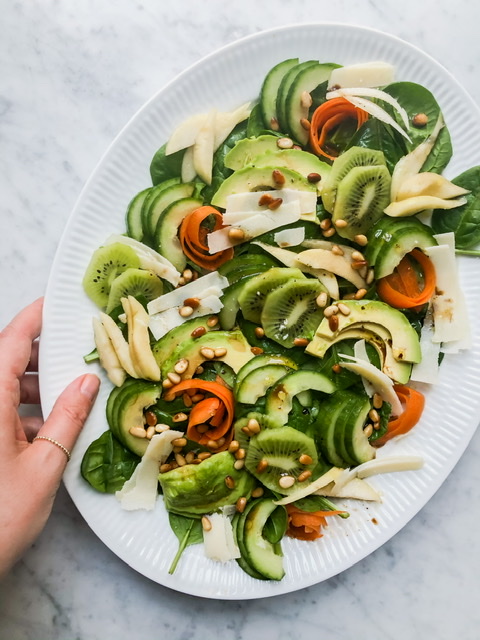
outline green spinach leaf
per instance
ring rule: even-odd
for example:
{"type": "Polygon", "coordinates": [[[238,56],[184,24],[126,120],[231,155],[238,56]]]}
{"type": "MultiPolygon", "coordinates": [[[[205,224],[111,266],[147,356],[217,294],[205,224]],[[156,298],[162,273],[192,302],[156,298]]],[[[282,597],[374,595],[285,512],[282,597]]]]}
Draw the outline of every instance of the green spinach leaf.
{"type": "Polygon", "coordinates": [[[276,544],[280,542],[284,536],[286,532],[288,524],[288,520],[286,508],[283,506],[278,506],[272,513],[266,522],[263,528],[262,534],[265,539],[272,544],[276,544]]]}
{"type": "Polygon", "coordinates": [[[129,451],[114,437],[111,431],[107,430],[98,438],[90,444],[83,457],[81,465],[81,475],[97,491],[105,493],[114,493],[122,488],[125,482],[129,479],[140,460],[138,456],[129,451]]]}
{"type": "Polygon", "coordinates": [[[203,542],[203,532],[201,520],[197,518],[192,518],[169,512],[169,522],[172,530],[179,541],[179,547],[177,553],[174,558],[169,570],[169,574],[173,574],[184,551],[188,546],[194,545],[203,542]]]}
{"type": "Polygon", "coordinates": [[[259,104],[256,104],[253,108],[248,119],[247,124],[246,137],[256,137],[262,134],[265,128],[265,127],[259,104]]]}
{"type": "Polygon", "coordinates": [[[388,422],[390,418],[392,409],[389,403],[384,402],[381,408],[377,410],[379,414],[380,418],[380,428],[373,431],[369,439],[370,442],[373,442],[384,435],[388,429],[388,422]]]}
{"type": "Polygon", "coordinates": [[[164,144],[155,154],[151,162],[150,168],[150,172],[153,185],[156,185],[170,178],[180,177],[181,173],[182,161],[185,150],[181,150],[167,156],[165,154],[166,144],[164,144]]]}
{"type": "MultiPolygon", "coordinates": [[[[295,502],[294,505],[300,509],[307,512],[338,510],[336,505],[328,499],[326,497],[314,495],[310,495],[295,502]]],[[[342,513],[338,515],[343,518],[348,518],[350,514],[346,511],[342,511],[342,513]]]]}
{"type": "Polygon", "coordinates": [[[466,196],[467,203],[460,207],[446,211],[442,210],[434,210],[432,217],[432,227],[435,233],[455,232],[456,247],[460,249],[469,249],[480,242],[480,165],[467,170],[456,178],[452,180],[453,183],[471,191],[466,196]]]}
{"type": "Polygon", "coordinates": [[[382,151],[384,154],[387,167],[391,173],[395,165],[401,157],[406,154],[405,146],[399,142],[390,126],[374,118],[369,118],[357,131],[351,139],[348,148],[355,146],[382,151]]]}

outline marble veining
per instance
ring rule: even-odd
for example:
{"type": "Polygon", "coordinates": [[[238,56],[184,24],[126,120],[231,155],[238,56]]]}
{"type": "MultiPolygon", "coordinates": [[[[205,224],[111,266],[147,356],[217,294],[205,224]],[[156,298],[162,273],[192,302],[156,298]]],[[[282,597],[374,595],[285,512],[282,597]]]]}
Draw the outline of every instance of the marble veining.
{"type": "MultiPolygon", "coordinates": [[[[70,212],[83,185],[113,137],[156,90],[201,57],[238,38],[271,27],[294,23],[325,21],[358,24],[388,31],[418,46],[444,64],[480,104],[478,25],[480,8],[467,0],[452,4],[438,1],[340,0],[335,3],[313,0],[225,3],[215,0],[200,5],[192,0],[156,3],[126,0],[76,3],[51,0],[32,2],[18,0],[3,5],[0,26],[0,295],[0,327],[28,302],[44,292],[55,250],[70,212]]],[[[312,635],[348,640],[354,637],[389,640],[425,638],[474,640],[479,637],[480,611],[478,606],[480,553],[478,526],[480,436],[478,432],[447,481],[419,514],[389,542],[349,570],[321,584],[276,598],[244,602],[208,601],[171,591],[137,574],[107,549],[86,525],[64,489],[60,491],[48,526],[33,547],[0,586],[0,640],[171,638],[177,640],[203,640],[221,634],[225,640],[281,640],[312,635]]]]}

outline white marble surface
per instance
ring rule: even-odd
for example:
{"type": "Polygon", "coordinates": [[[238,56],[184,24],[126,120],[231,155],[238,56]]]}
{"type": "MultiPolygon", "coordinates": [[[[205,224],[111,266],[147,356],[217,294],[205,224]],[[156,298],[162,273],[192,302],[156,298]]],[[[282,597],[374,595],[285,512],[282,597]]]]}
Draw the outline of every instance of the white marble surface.
{"type": "MultiPolygon", "coordinates": [[[[0,327],[27,303],[44,292],[56,246],[79,191],[112,138],[149,96],[192,62],[234,39],[273,26],[321,20],[359,24],[391,32],[424,49],[450,70],[480,104],[478,23],[480,6],[470,0],[445,1],[339,0],[335,3],[322,0],[224,2],[213,0],[202,4],[189,0],[155,2],[27,0],[3,3],[0,24],[0,296],[0,327]]],[[[62,488],[44,534],[0,586],[0,640],[164,638],[202,640],[220,633],[225,640],[279,640],[310,635],[336,638],[407,639],[426,638],[475,640],[480,634],[479,584],[480,551],[478,528],[480,432],[476,435],[447,481],[422,511],[385,546],[349,570],[320,585],[273,599],[242,602],[214,602],[183,595],[148,581],[120,561],[93,535],[62,488]]]]}

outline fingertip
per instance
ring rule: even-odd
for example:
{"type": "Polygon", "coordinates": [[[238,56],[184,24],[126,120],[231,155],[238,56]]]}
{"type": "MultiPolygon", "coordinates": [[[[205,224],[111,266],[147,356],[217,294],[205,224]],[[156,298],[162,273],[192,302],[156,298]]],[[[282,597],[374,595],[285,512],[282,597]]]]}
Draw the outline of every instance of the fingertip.
{"type": "Polygon", "coordinates": [[[100,380],[97,375],[93,374],[85,374],[81,380],[80,389],[81,394],[88,398],[92,402],[94,401],[98,393],[100,384],[100,380]]]}

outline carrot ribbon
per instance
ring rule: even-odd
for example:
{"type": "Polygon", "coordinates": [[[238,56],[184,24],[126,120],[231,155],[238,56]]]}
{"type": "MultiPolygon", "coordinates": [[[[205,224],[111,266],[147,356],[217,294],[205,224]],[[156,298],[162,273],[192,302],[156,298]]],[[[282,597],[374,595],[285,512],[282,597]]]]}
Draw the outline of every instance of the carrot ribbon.
{"type": "Polygon", "coordinates": [[[395,385],[394,389],[404,407],[403,413],[396,418],[388,422],[387,432],[382,436],[371,442],[375,446],[383,446],[387,441],[396,436],[406,433],[412,429],[419,421],[423,411],[425,403],[425,397],[421,392],[403,385],[395,385]]]}
{"type": "Polygon", "coordinates": [[[204,224],[207,218],[213,215],[214,221],[214,225],[212,231],[220,230],[223,226],[223,221],[222,214],[209,204],[196,209],[184,218],[180,227],[179,233],[179,237],[182,249],[185,255],[193,262],[206,270],[213,271],[233,257],[233,249],[230,248],[210,255],[207,240],[207,236],[210,231],[204,224]]]}

